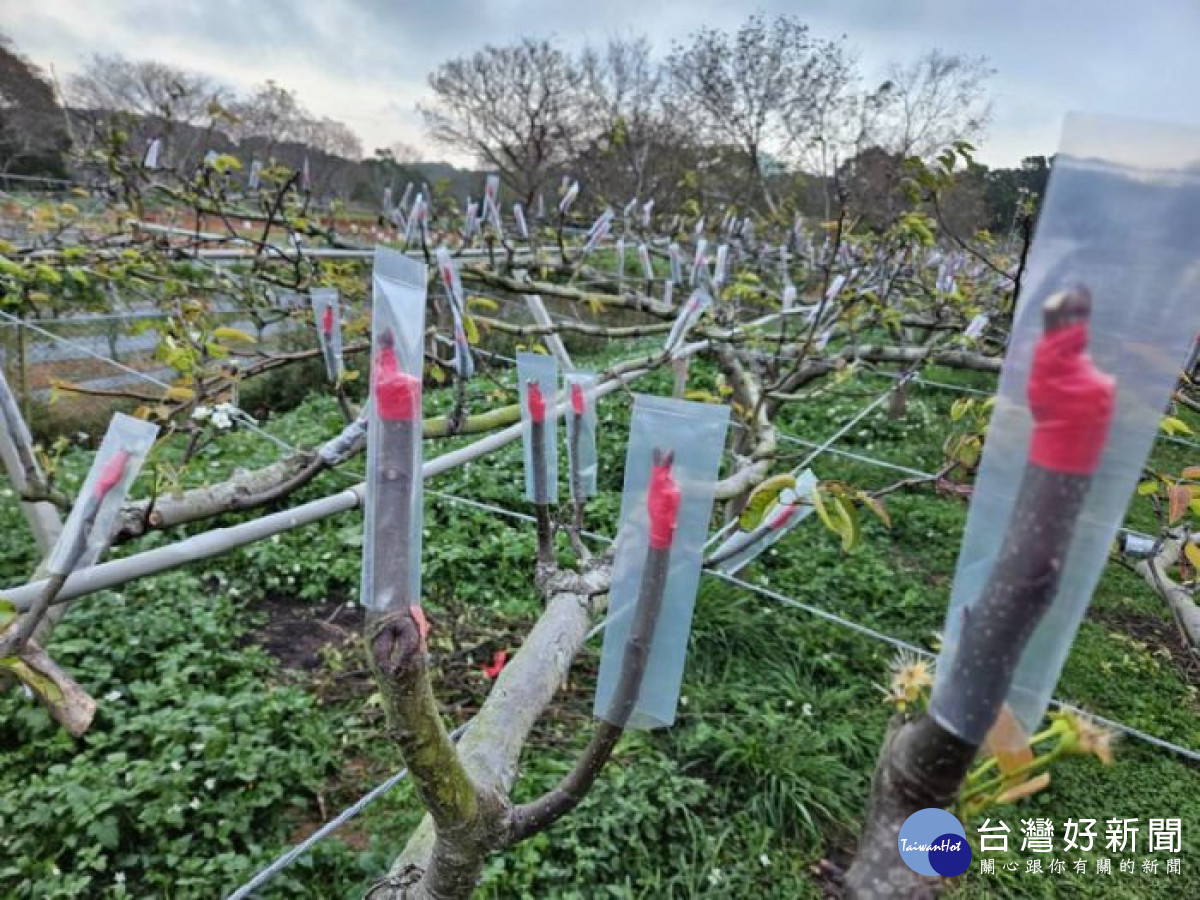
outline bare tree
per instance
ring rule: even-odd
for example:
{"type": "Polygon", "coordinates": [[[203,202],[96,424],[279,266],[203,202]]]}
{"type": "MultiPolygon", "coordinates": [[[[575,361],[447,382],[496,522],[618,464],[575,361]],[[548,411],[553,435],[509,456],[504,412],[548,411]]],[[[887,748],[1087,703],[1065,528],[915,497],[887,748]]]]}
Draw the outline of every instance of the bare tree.
{"type": "Polygon", "coordinates": [[[232,95],[230,90],[211,77],[152,60],[131,60],[119,55],[96,55],[88,62],[82,71],[68,79],[67,98],[90,125],[94,134],[108,131],[114,113],[122,116],[122,127],[127,131],[135,147],[155,137],[162,138],[175,166],[190,167],[206,151],[203,129],[209,129],[220,116],[232,95]]]}
{"type": "Polygon", "coordinates": [[[687,117],[705,141],[734,148],[743,155],[750,188],[773,211],[776,205],[765,178],[770,163],[778,161],[793,139],[793,133],[819,98],[836,97],[851,74],[852,64],[841,44],[813,39],[807,26],[792,17],[782,16],[770,21],[754,14],[733,34],[703,27],[684,43],[675,45],[668,60],[672,87],[671,102],[687,117]]]}
{"type": "Polygon", "coordinates": [[[660,63],[653,58],[649,41],[643,36],[611,39],[601,48],[586,47],[580,61],[585,81],[584,101],[590,139],[580,154],[579,172],[598,193],[618,203],[637,196],[644,201],[654,197],[660,206],[677,181],[690,143],[684,129],[663,101],[668,79],[660,63]]]}
{"type": "Polygon", "coordinates": [[[889,78],[878,91],[879,114],[871,123],[871,141],[892,153],[928,158],[956,141],[973,141],[983,133],[991,114],[991,104],[987,94],[987,84],[994,72],[986,58],[947,53],[934,48],[909,66],[893,65],[889,72],[889,78]]]}
{"type": "Polygon", "coordinates": [[[504,180],[527,204],[547,184],[554,168],[569,160],[576,143],[575,129],[579,122],[582,76],[576,63],[548,41],[527,39],[505,47],[488,46],[472,55],[445,62],[428,77],[435,99],[420,109],[433,138],[442,145],[471,152],[481,164],[497,169],[504,180]]]}

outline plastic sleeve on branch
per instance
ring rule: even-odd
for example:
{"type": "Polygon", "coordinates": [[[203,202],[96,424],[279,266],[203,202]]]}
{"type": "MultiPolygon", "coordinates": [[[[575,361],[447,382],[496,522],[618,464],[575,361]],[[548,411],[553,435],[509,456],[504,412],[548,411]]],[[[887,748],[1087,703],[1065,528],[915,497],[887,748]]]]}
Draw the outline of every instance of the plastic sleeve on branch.
{"type": "Polygon", "coordinates": [[[514,843],[544,829],[574,809],[588,793],[610,756],[633,712],[639,695],[663,602],[681,494],[671,473],[672,456],[655,450],[647,507],[650,520],[649,544],[636,607],[622,661],[621,674],[605,717],[596,724],[592,737],[573,769],[556,787],[535,801],[513,809],[510,840],[514,843]]]}

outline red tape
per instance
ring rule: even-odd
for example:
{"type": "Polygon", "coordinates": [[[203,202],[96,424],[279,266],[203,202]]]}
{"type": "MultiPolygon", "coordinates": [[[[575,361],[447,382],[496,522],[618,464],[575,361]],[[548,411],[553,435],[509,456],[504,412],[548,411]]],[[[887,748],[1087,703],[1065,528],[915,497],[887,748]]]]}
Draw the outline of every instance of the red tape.
{"type": "Polygon", "coordinates": [[[545,419],[546,406],[544,397],[539,384],[535,381],[532,381],[527,384],[527,404],[531,420],[535,423],[542,423],[545,419]]]}
{"type": "Polygon", "coordinates": [[[573,410],[576,415],[583,415],[585,411],[585,404],[584,393],[582,387],[579,383],[573,383],[571,387],[571,401],[573,410]]]}
{"type": "Polygon", "coordinates": [[[650,533],[649,538],[651,547],[657,549],[665,549],[671,546],[676,526],[678,513],[681,501],[681,493],[671,473],[670,464],[652,466],[647,502],[650,524],[650,533]]]}
{"type": "Polygon", "coordinates": [[[1115,380],[1095,367],[1087,352],[1088,332],[1087,322],[1077,322],[1044,334],[1036,347],[1027,393],[1035,424],[1029,458],[1032,463],[1046,469],[1067,474],[1087,475],[1096,470],[1106,442],[1115,407],[1115,380]]]}
{"type": "Polygon", "coordinates": [[[334,321],[333,314],[333,308],[331,305],[325,307],[323,315],[322,325],[322,329],[325,335],[332,335],[334,321]]]}
{"type": "Polygon", "coordinates": [[[421,383],[419,379],[400,370],[393,347],[384,347],[377,356],[374,368],[374,392],[377,411],[381,418],[388,420],[412,420],[417,417],[421,404],[421,383]]]}
{"type": "Polygon", "coordinates": [[[131,455],[130,451],[122,449],[115,452],[103,468],[95,484],[94,494],[97,499],[103,499],[107,494],[122,478],[131,455]]]}

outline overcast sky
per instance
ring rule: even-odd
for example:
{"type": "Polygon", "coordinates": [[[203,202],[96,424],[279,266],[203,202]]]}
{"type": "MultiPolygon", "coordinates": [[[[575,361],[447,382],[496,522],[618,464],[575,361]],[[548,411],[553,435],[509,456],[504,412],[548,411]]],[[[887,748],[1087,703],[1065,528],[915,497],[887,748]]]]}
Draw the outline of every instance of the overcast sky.
{"type": "Polygon", "coordinates": [[[807,22],[818,37],[845,37],[858,54],[868,81],[877,81],[890,61],[906,61],[931,48],[988,56],[998,72],[993,82],[994,120],[982,145],[981,160],[994,165],[1014,164],[1025,155],[1054,152],[1063,114],[1070,109],[1200,124],[1200,2],[1196,0],[825,0],[774,0],[743,4],[726,0],[605,0],[588,4],[561,0],[165,0],[0,0],[0,27],[31,59],[65,77],[93,53],[121,53],[134,58],[153,58],[212,74],[243,91],[269,78],[295,90],[310,111],[346,122],[361,136],[367,151],[402,139],[430,157],[442,155],[424,136],[416,104],[425,95],[425,75],[439,62],[491,42],[504,42],[522,35],[546,36],[572,47],[631,32],[645,33],[661,51],[699,24],[733,29],[751,11],[792,13],[807,22]]]}

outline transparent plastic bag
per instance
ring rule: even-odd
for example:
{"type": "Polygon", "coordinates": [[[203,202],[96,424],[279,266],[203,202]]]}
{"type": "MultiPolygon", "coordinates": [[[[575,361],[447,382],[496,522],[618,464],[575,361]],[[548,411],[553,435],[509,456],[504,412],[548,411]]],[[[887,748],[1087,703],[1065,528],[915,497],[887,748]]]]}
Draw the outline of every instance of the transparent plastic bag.
{"type": "Polygon", "coordinates": [[[375,612],[420,606],[423,496],[422,461],[422,403],[423,347],[426,298],[426,265],[395,251],[377,246],[372,277],[373,296],[370,423],[368,427],[367,482],[364,523],[362,605],[375,612]]]}
{"type": "Polygon", "coordinates": [[[329,381],[335,385],[340,381],[343,370],[343,353],[339,294],[336,288],[315,288],[310,292],[310,296],[321,349],[329,381]]]}
{"type": "Polygon", "coordinates": [[[494,173],[486,176],[482,215],[483,220],[491,222],[499,234],[501,228],[498,198],[500,183],[500,176],[494,173]]]}
{"type": "Polygon", "coordinates": [[[686,337],[687,333],[700,318],[712,303],[712,296],[702,288],[694,291],[678,314],[664,345],[664,350],[677,350],[686,337]]]}
{"type": "Polygon", "coordinates": [[[703,238],[697,240],[690,278],[690,283],[694,288],[699,282],[702,269],[707,277],[708,271],[708,265],[706,256],[707,244],[707,239],[703,238]]]}
{"type": "Polygon", "coordinates": [[[638,244],[637,251],[638,258],[641,266],[644,279],[648,282],[654,281],[654,272],[647,245],[643,242],[638,244]]]}
{"type": "Polygon", "coordinates": [[[717,249],[712,280],[713,284],[719,288],[725,284],[727,277],[728,255],[728,245],[724,244],[720,244],[717,249]]]}
{"type": "Polygon", "coordinates": [[[460,379],[467,380],[471,378],[474,372],[474,361],[464,322],[465,298],[459,274],[448,249],[443,245],[438,248],[435,254],[441,281],[450,307],[452,320],[455,370],[460,379]]]}
{"type": "Polygon", "coordinates": [[[680,247],[677,243],[673,242],[668,247],[668,253],[670,268],[670,281],[675,284],[682,284],[682,256],[680,247]]]}
{"type": "Polygon", "coordinates": [[[616,542],[607,620],[594,707],[595,716],[616,725],[639,729],[669,727],[674,721],[684,669],[691,619],[713,503],[713,496],[729,419],[728,406],[635,395],[626,463],[621,513],[616,542]],[[640,631],[649,648],[640,684],[629,682],[633,673],[626,657],[631,635],[640,631]]]}
{"type": "Polygon", "coordinates": [[[123,503],[159,432],[157,425],[117,412],[111,421],[83,485],[47,563],[47,571],[53,575],[67,575],[76,570],[93,564],[108,545],[123,503]]]}
{"type": "Polygon", "coordinates": [[[586,255],[592,252],[595,248],[607,235],[610,229],[614,214],[612,209],[608,208],[594,221],[587,234],[582,252],[586,255]]]}
{"type": "Polygon", "coordinates": [[[721,571],[732,576],[776,543],[808,517],[814,510],[812,496],[818,482],[811,470],[805,470],[797,479],[796,486],[781,492],[776,502],[764,515],[761,522],[751,531],[734,531],[712,554],[711,561],[721,571]]]}
{"type": "Polygon", "coordinates": [[[557,433],[558,411],[556,396],[558,379],[556,361],[553,356],[521,352],[517,356],[517,369],[522,427],[526,497],[529,501],[539,505],[550,505],[557,502],[557,448],[557,433]],[[538,484],[540,473],[544,473],[544,484],[538,484]]]}
{"type": "Polygon", "coordinates": [[[572,499],[577,502],[595,495],[598,467],[596,445],[596,428],[597,422],[596,399],[597,378],[594,373],[579,371],[564,374],[564,384],[569,402],[569,410],[566,415],[568,458],[570,470],[570,491],[572,499]]]}
{"type": "MultiPolygon", "coordinates": [[[[1070,116],[1038,222],[960,552],[930,712],[945,727],[969,742],[981,743],[1005,698],[1023,727],[1032,732],[1039,725],[1154,439],[1189,343],[1200,328],[1200,211],[1200,131],[1097,117],[1070,116]],[[1095,370],[1115,381],[1115,401],[1106,437],[1093,431],[1102,421],[1103,395],[1092,396],[1104,379],[1095,377],[1072,429],[1060,432],[1067,451],[1100,453],[1094,473],[1069,461],[1046,461],[1036,437],[1029,393],[1034,364],[1058,366],[1066,345],[1072,366],[1082,366],[1078,348],[1085,345],[1095,370]],[[1018,608],[1014,623],[995,619],[1016,604],[996,603],[997,590],[1019,586],[1002,551],[1009,536],[1032,554],[1053,553],[1049,596],[1018,608]],[[1047,299],[1076,285],[1091,293],[1091,314],[1082,332],[1046,326],[1043,305],[1047,299]],[[1085,479],[1077,515],[1060,501],[1048,509],[1030,501],[1072,478],[1085,479]],[[1061,333],[1078,343],[1059,346],[1061,333]]],[[[1050,434],[1072,420],[1055,408],[1045,415],[1048,378],[1043,374],[1031,384],[1042,408],[1040,434],[1050,434]]]]}

